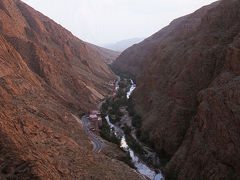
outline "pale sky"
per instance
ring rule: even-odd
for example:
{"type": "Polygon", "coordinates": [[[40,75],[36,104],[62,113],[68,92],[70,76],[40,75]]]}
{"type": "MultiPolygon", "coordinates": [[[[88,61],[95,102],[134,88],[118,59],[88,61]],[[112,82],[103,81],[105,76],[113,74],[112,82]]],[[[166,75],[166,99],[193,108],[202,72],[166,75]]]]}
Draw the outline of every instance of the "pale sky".
{"type": "Polygon", "coordinates": [[[102,44],[111,43],[126,39],[137,37],[147,37],[158,31],[170,23],[174,19],[193,12],[203,6],[211,3],[217,0],[22,0],[26,3],[55,21],[60,24],[82,40],[96,44],[102,44]]]}

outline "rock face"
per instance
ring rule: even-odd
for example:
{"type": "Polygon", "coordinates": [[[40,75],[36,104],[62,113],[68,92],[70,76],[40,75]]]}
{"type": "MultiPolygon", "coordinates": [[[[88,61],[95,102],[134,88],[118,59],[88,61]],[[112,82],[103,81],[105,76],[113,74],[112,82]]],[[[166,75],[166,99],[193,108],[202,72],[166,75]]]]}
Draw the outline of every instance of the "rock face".
{"type": "Polygon", "coordinates": [[[107,64],[112,64],[117,58],[121,53],[117,51],[115,51],[101,47],[94,45],[95,44],[85,43],[88,45],[94,49],[94,50],[98,52],[100,56],[104,61],[107,64]]]}
{"type": "Polygon", "coordinates": [[[182,179],[240,179],[240,139],[240,135],[239,131],[240,127],[240,57],[240,0],[223,0],[202,8],[192,14],[180,18],[175,20],[168,26],[139,44],[135,45],[123,52],[113,65],[113,68],[117,69],[123,72],[131,73],[137,76],[137,87],[133,96],[136,104],[136,109],[143,118],[143,130],[150,133],[151,139],[155,142],[155,147],[160,153],[164,152],[172,157],[165,167],[165,173],[167,177],[182,179]]]}
{"type": "Polygon", "coordinates": [[[120,179],[140,179],[136,173],[123,163],[113,160],[101,154],[96,154],[92,153],[92,146],[88,138],[77,121],[72,115],[78,113],[87,111],[96,105],[101,98],[111,91],[104,83],[115,78],[115,77],[100,57],[98,53],[82,41],[76,38],[69,32],[49,19],[18,0],[0,0],[0,138],[0,179],[120,179]]]}
{"type": "Polygon", "coordinates": [[[108,88],[104,85],[107,80],[115,78],[114,76],[97,52],[80,40],[75,37],[68,31],[48,18],[37,12],[19,1],[1,1],[1,8],[2,9],[1,13],[1,34],[20,55],[31,71],[40,78],[64,101],[74,108],[78,109],[86,110],[94,104],[106,94],[108,88]]]}

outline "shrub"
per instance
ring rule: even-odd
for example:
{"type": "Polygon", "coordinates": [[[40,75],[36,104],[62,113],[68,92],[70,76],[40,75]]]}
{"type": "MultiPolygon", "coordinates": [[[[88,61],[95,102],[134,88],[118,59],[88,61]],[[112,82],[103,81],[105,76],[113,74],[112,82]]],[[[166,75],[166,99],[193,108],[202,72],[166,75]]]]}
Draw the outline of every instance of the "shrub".
{"type": "Polygon", "coordinates": [[[163,148],[158,154],[159,160],[160,158],[161,166],[165,166],[169,161],[171,158],[171,157],[163,148]]]}
{"type": "Polygon", "coordinates": [[[144,150],[143,149],[136,141],[131,135],[127,134],[126,136],[126,140],[130,148],[134,150],[134,152],[135,152],[140,155],[144,155],[144,150]]]}
{"type": "Polygon", "coordinates": [[[117,138],[111,131],[110,127],[107,123],[105,117],[103,120],[102,126],[100,128],[100,135],[103,139],[107,139],[106,140],[115,144],[120,145],[120,139],[117,138]]]}
{"type": "Polygon", "coordinates": [[[134,169],[136,169],[136,167],[134,165],[130,156],[130,154],[131,153],[127,152],[127,156],[125,157],[120,158],[119,160],[124,162],[129,166],[134,169]]]}
{"type": "Polygon", "coordinates": [[[135,114],[132,118],[132,124],[135,128],[136,126],[136,129],[140,129],[142,125],[142,120],[140,116],[136,115],[135,114]]]}

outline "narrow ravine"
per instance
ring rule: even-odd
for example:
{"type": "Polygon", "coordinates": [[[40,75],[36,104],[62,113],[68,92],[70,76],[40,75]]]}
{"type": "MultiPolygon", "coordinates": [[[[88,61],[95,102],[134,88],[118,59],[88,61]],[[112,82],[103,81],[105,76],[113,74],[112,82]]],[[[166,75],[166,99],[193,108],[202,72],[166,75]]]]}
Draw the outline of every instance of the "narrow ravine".
{"type": "MultiPolygon", "coordinates": [[[[164,178],[162,174],[160,173],[157,173],[152,169],[138,157],[138,155],[131,149],[127,143],[124,131],[118,126],[110,122],[110,119],[108,113],[105,118],[107,122],[110,127],[112,132],[115,136],[121,140],[120,147],[121,148],[125,151],[129,153],[131,158],[132,162],[136,168],[138,172],[152,180],[164,180],[164,178]]],[[[136,87],[136,85],[131,79],[131,86],[128,92],[127,93],[127,98],[128,100],[136,87]]],[[[116,86],[115,90],[118,91],[119,87],[118,82],[119,84],[120,79],[119,77],[117,83],[116,81],[116,86]]],[[[160,172],[160,170],[158,171],[160,172]]]]}

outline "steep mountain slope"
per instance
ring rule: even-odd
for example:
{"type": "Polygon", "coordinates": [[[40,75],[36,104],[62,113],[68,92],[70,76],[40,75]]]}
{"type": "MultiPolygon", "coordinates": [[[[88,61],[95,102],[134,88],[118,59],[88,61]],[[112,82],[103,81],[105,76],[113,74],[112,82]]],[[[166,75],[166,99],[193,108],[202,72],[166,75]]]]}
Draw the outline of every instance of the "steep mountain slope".
{"type": "Polygon", "coordinates": [[[87,43],[87,45],[88,45],[94,49],[94,50],[98,52],[100,56],[104,61],[107,64],[112,64],[117,58],[121,53],[117,51],[115,51],[101,47],[97,46],[93,44],[87,43]]]}
{"type": "Polygon", "coordinates": [[[93,103],[102,98],[106,93],[107,87],[103,85],[105,81],[115,78],[107,66],[99,56],[97,52],[80,40],[75,37],[69,32],[46,17],[28,7],[22,3],[17,1],[9,2],[11,1],[2,1],[2,9],[6,10],[1,12],[1,31],[6,40],[18,51],[31,70],[42,79],[65,100],[67,100],[69,104],[79,109],[89,107],[93,103]],[[89,99],[85,97],[93,96],[89,99]]]}
{"type": "Polygon", "coordinates": [[[124,164],[115,160],[110,159],[102,154],[94,154],[88,137],[72,114],[84,112],[95,106],[102,97],[112,90],[105,86],[105,82],[115,78],[115,77],[100,57],[97,52],[80,40],[75,37],[69,32],[49,19],[18,0],[0,0],[0,7],[0,124],[0,179],[120,179],[140,179],[137,173],[124,164]]]}
{"type": "Polygon", "coordinates": [[[102,45],[104,47],[108,49],[111,49],[112,50],[121,52],[125,50],[133,45],[138,43],[144,40],[144,38],[133,38],[129,39],[126,39],[115,43],[102,45]]]}
{"type": "Polygon", "coordinates": [[[240,103],[239,99],[240,95],[240,9],[240,0],[224,0],[202,8],[192,14],[186,16],[175,20],[168,26],[144,41],[124,51],[113,65],[113,68],[117,69],[123,72],[131,73],[137,76],[137,86],[134,96],[137,111],[143,118],[143,123],[142,128],[145,132],[149,132],[151,137],[155,144],[155,148],[162,154],[168,154],[171,158],[165,169],[165,173],[170,176],[174,176],[180,179],[240,179],[240,165],[239,161],[240,157],[240,135],[239,131],[240,127],[240,103]]]}
{"type": "Polygon", "coordinates": [[[170,23],[170,25],[164,28],[150,37],[139,43],[134,45],[123,52],[121,54],[113,64],[113,68],[117,68],[119,70],[123,72],[131,72],[134,76],[140,75],[145,67],[147,61],[152,58],[157,58],[152,56],[158,56],[157,49],[159,52],[161,48],[166,51],[168,51],[165,46],[169,43],[170,44],[171,42],[173,47],[175,41],[179,38],[183,40],[198,27],[201,22],[201,18],[205,15],[208,10],[215,6],[217,2],[210,6],[206,6],[198,10],[192,14],[176,19],[170,23]]]}

